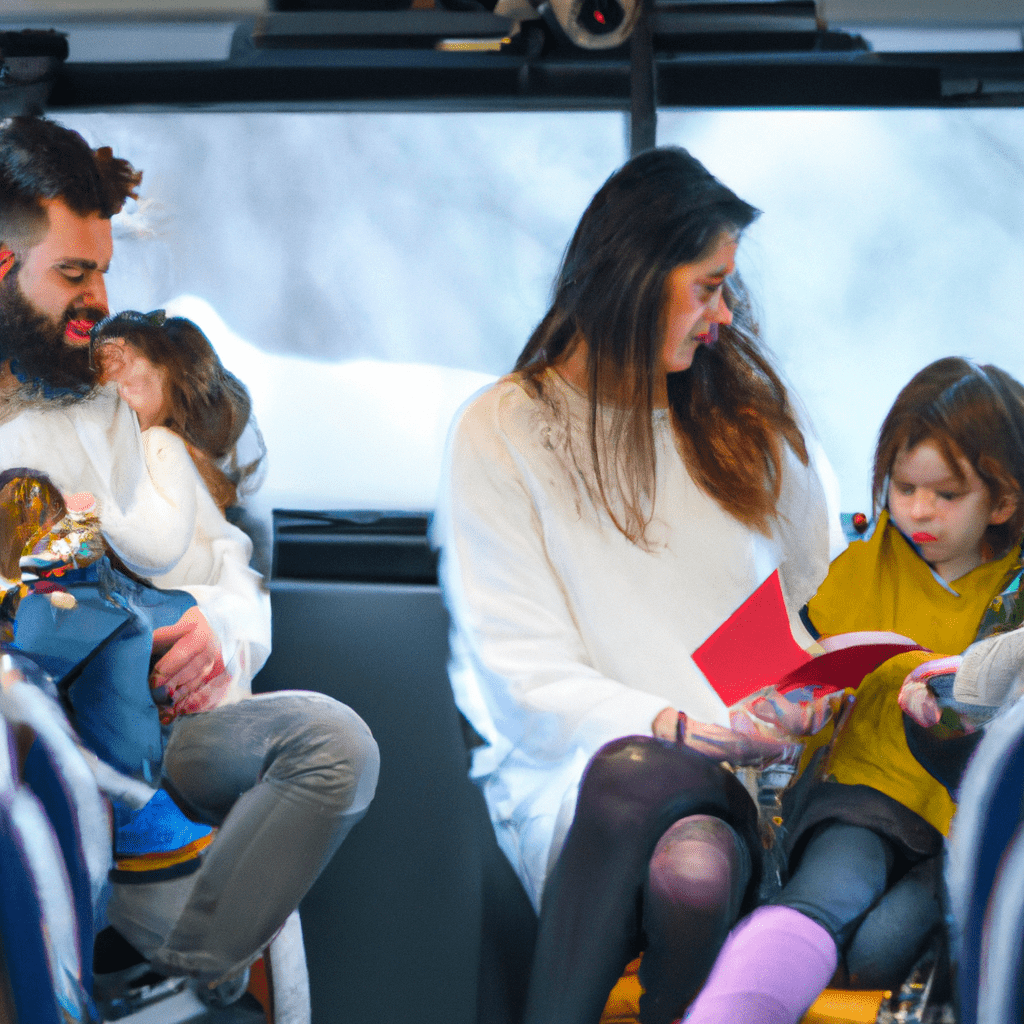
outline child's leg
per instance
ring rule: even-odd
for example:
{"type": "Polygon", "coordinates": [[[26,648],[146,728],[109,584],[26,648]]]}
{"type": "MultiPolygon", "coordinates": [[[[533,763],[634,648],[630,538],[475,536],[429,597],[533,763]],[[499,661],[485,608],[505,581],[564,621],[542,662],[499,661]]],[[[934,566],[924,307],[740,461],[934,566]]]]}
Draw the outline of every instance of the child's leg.
{"type": "Polygon", "coordinates": [[[836,969],[839,951],[886,888],[894,857],[890,843],[869,829],[829,821],[815,830],[794,875],[773,906],[760,908],[731,931],[706,985],[684,1018],[689,1024],[708,1024],[726,1020],[740,1024],[795,1024],[828,983],[836,969]]]}
{"type": "Polygon", "coordinates": [[[844,959],[851,987],[880,990],[897,988],[906,978],[936,932],[943,924],[943,868],[941,854],[923,860],[905,874],[872,909],[859,927],[845,951],[844,959]]]}
{"type": "Polygon", "coordinates": [[[730,933],[705,986],[683,1019],[689,1024],[718,1024],[727,1020],[732,1024],[796,1024],[816,997],[828,984],[838,962],[835,942],[824,928],[799,912],[783,906],[765,906],[747,917],[730,933]]]}

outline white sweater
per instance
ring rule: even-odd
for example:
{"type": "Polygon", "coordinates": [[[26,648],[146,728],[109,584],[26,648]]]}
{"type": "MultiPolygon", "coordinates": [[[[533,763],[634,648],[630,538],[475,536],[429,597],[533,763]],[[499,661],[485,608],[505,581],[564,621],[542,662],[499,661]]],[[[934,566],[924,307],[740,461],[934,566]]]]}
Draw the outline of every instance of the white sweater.
{"type": "Polygon", "coordinates": [[[704,721],[728,725],[727,709],[692,660],[692,652],[778,567],[795,634],[807,646],[810,642],[796,615],[827,573],[831,542],[841,545],[838,515],[829,505],[818,473],[788,453],[779,510],[771,539],[743,526],[694,484],[677,452],[667,410],[653,414],[657,455],[656,498],[648,551],[630,542],[588,498],[579,474],[588,471],[587,400],[550,372],[544,384],[559,411],[531,396],[516,377],[505,378],[470,401],[454,422],[434,525],[434,540],[442,549],[441,578],[453,624],[450,674],[457,705],[486,742],[474,752],[471,774],[483,790],[501,844],[538,908],[544,881],[571,822],[579,780],[588,761],[603,744],[627,734],[650,734],[657,712],[670,705],[704,721]]]}
{"type": "Polygon", "coordinates": [[[972,645],[965,651],[962,662],[955,675],[953,694],[958,701],[986,706],[999,706],[1017,701],[1024,693],[1024,626],[986,639],[972,645]]]}
{"type": "Polygon", "coordinates": [[[104,537],[129,568],[162,589],[182,589],[192,595],[221,642],[224,661],[233,680],[221,703],[235,702],[251,691],[251,680],[270,652],[270,602],[259,576],[247,567],[252,547],[248,537],[224,519],[199,476],[182,440],[170,430],[158,426],[141,433],[134,412],[118,397],[115,385],[109,385],[85,401],[62,407],[51,403],[32,405],[0,425],[0,470],[21,467],[44,472],[65,495],[87,490],[95,496],[104,537]]]}

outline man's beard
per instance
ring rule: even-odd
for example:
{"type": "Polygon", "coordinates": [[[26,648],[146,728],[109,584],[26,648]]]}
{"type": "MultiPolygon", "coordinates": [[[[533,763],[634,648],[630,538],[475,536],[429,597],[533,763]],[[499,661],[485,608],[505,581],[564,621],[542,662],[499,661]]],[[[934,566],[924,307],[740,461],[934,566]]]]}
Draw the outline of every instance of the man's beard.
{"type": "Polygon", "coordinates": [[[12,372],[21,383],[22,394],[64,401],[74,401],[88,396],[95,387],[98,375],[90,360],[90,345],[72,346],[65,341],[65,329],[71,319],[86,319],[98,322],[105,314],[103,310],[66,310],[59,324],[37,310],[22,292],[18,284],[15,269],[0,282],[0,365],[10,359],[12,372]]]}

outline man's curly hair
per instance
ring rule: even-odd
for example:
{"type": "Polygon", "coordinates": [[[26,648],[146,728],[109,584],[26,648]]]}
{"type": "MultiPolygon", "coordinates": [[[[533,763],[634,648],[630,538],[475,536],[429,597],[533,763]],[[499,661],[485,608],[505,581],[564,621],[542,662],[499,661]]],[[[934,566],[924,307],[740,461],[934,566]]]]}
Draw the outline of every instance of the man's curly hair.
{"type": "Polygon", "coordinates": [[[142,175],[126,160],[114,157],[109,146],[93,150],[80,134],[44,117],[16,116],[0,120],[0,245],[19,248],[34,244],[47,225],[43,200],[60,199],[79,216],[97,214],[108,219],[121,210],[128,197],[135,198],[142,175]]]}

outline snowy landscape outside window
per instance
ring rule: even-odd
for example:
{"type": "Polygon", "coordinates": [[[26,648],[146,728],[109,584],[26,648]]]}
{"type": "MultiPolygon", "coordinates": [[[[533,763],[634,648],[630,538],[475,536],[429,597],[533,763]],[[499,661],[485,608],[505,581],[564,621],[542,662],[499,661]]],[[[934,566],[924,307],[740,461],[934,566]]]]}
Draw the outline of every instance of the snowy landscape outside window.
{"type": "MultiPolygon", "coordinates": [[[[593,193],[626,156],[622,114],[576,113],[317,113],[69,114],[56,117],[98,145],[109,145],[144,171],[142,198],[115,221],[115,257],[108,281],[111,309],[161,307],[194,320],[207,332],[227,366],[249,386],[269,451],[267,478],[252,507],[261,516],[274,507],[334,509],[432,508],[447,427],[455,410],[472,392],[508,370],[546,306],[551,280],[574,225],[593,193]]],[[[684,145],[737,193],[764,211],[740,247],[739,266],[760,303],[765,339],[819,434],[839,478],[844,511],[867,510],[870,456],[879,424],[899,388],[925,363],[950,353],[996,363],[1024,379],[1020,302],[1024,280],[1024,111],[1020,110],[661,111],[658,143],[684,145]]]]}

